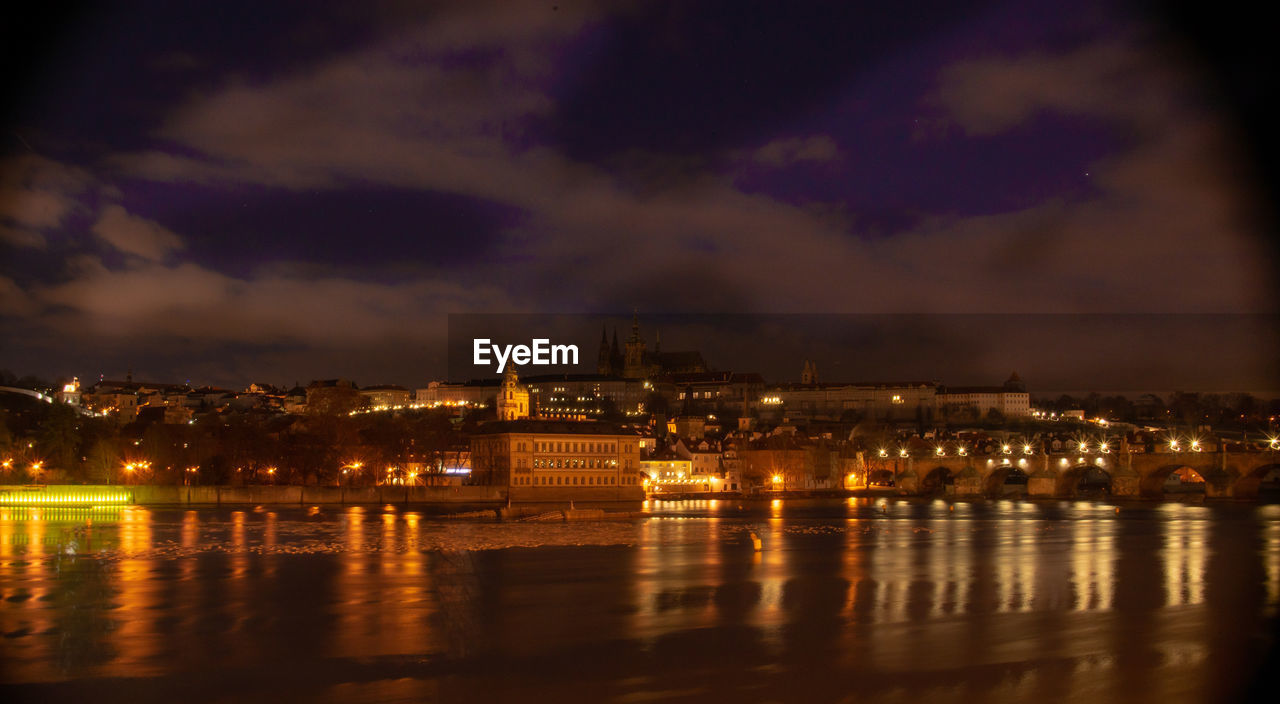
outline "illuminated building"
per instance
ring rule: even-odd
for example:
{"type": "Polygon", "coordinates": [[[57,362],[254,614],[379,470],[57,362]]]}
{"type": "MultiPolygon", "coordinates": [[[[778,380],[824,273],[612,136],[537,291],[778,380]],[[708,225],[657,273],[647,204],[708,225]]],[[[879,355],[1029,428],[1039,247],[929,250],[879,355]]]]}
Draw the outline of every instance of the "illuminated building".
{"type": "Polygon", "coordinates": [[[650,492],[685,492],[702,491],[701,483],[694,479],[691,459],[681,457],[672,451],[666,450],[640,461],[641,470],[648,479],[650,492]]]}
{"type": "Polygon", "coordinates": [[[82,399],[81,388],[80,383],[77,377],[73,377],[71,381],[63,385],[60,391],[54,393],[54,398],[59,402],[75,406],[81,405],[82,399]]]}
{"type": "Polygon", "coordinates": [[[430,382],[426,388],[417,389],[415,393],[415,403],[426,406],[473,407],[483,407],[495,399],[500,383],[497,379],[480,379],[459,383],[444,382],[438,381],[430,382]]]}
{"type": "Polygon", "coordinates": [[[485,423],[471,439],[472,483],[524,488],[528,487],[570,489],[640,487],[640,462],[639,437],[625,432],[614,424],[602,422],[581,422],[520,419],[485,423]]]}
{"type": "Polygon", "coordinates": [[[953,408],[970,408],[980,416],[994,410],[1008,417],[1026,417],[1031,415],[1029,395],[1020,377],[1015,372],[1002,386],[990,387],[947,387],[937,392],[937,404],[940,409],[953,408]]]}
{"type": "Polygon", "coordinates": [[[407,406],[410,402],[410,391],[401,386],[393,385],[377,385],[360,389],[359,392],[368,407],[377,408],[391,408],[407,406]]]}
{"type": "Polygon", "coordinates": [[[503,421],[508,421],[528,418],[530,410],[530,395],[528,389],[520,383],[514,367],[508,367],[505,373],[497,394],[496,402],[497,419],[503,421]]]}
{"type": "MultiPolygon", "coordinates": [[[[784,411],[788,417],[818,419],[839,419],[847,413],[854,413],[871,418],[887,420],[908,420],[931,419],[934,411],[937,387],[934,382],[854,382],[850,383],[822,382],[783,385],[766,389],[756,402],[762,410],[784,411]]],[[[810,378],[816,378],[816,371],[806,364],[810,378]]]]}

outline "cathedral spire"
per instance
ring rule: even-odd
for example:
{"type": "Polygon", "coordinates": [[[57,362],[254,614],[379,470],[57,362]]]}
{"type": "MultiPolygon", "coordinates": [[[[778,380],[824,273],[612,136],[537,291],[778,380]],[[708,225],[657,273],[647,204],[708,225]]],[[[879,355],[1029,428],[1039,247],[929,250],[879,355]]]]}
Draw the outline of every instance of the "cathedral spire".
{"type": "Polygon", "coordinates": [[[602,334],[600,344],[598,349],[597,366],[597,374],[609,376],[613,374],[613,362],[612,355],[608,341],[606,330],[604,325],[602,325],[602,334]]]}

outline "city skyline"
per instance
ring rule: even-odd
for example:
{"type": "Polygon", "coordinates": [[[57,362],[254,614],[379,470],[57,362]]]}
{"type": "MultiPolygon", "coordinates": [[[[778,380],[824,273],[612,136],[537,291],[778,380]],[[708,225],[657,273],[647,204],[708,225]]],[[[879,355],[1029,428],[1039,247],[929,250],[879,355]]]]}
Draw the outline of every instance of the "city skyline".
{"type": "Polygon", "coordinates": [[[752,2],[737,0],[78,0],[14,5],[0,30],[0,456],[0,702],[283,701],[827,702],[1066,702],[1078,704],[1278,701],[1280,626],[1280,138],[1274,119],[1274,31],[1256,5],[1160,0],[955,0],[752,2]]]}

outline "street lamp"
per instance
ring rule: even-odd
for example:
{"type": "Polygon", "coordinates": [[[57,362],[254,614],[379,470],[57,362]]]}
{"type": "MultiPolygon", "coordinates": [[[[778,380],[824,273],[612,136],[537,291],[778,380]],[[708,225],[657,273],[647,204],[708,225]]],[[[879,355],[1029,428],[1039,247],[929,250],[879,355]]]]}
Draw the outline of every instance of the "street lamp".
{"type": "Polygon", "coordinates": [[[348,476],[348,486],[350,486],[353,473],[358,471],[363,466],[360,461],[353,461],[342,466],[342,474],[348,476]]]}

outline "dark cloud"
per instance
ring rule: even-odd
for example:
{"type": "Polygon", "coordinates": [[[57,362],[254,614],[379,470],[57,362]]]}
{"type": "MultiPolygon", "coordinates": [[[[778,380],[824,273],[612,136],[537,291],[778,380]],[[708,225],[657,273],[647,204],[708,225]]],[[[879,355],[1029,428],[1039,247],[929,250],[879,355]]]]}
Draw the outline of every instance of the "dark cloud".
{"type": "Polygon", "coordinates": [[[989,6],[984,2],[911,2],[888,5],[840,2],[758,4],[746,12],[739,2],[653,2],[620,14],[596,31],[602,36],[585,38],[573,58],[583,63],[555,94],[557,109],[546,130],[571,158],[597,162],[625,150],[709,154],[769,138],[809,111],[822,109],[850,80],[885,56],[914,46],[989,6]]]}
{"type": "MultiPolygon", "coordinates": [[[[180,21],[170,9],[129,6],[98,23],[81,23],[13,124],[26,145],[0,167],[0,291],[9,338],[4,365],[44,373],[76,373],[73,349],[93,349],[97,363],[221,379],[288,376],[329,363],[372,381],[420,382],[445,370],[429,366],[447,313],[487,311],[806,312],[943,313],[1274,312],[1273,274],[1260,238],[1268,225],[1242,168],[1247,151],[1202,86],[1203,76],[1134,14],[1100,3],[1068,12],[1055,6],[922,4],[875,11],[835,3],[748,11],[726,4],[472,3],[428,6],[279,6],[251,18],[239,4],[180,21]]],[[[831,349],[830,367],[857,358],[868,341],[853,335],[831,349]]],[[[978,377],[1010,359],[975,348],[964,356],[978,377]]],[[[914,346],[929,365],[953,362],[941,337],[914,346]]],[[[730,336],[746,364],[753,363],[747,340],[730,336]]],[[[1059,354],[1064,369],[1092,369],[1059,354]]]]}

